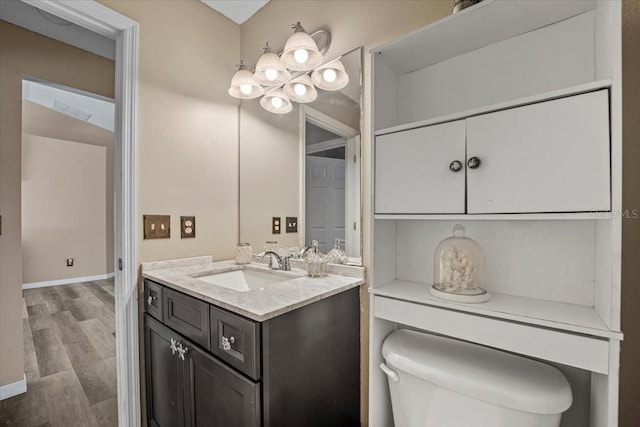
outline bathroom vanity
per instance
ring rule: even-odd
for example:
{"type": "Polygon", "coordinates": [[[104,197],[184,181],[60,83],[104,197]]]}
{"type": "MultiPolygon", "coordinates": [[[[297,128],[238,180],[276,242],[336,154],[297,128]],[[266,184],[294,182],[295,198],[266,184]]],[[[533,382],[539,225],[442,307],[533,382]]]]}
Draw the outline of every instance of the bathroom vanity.
{"type": "Polygon", "coordinates": [[[147,421],[151,426],[315,426],[334,425],[355,426],[360,424],[359,285],[363,284],[363,269],[358,267],[333,267],[347,276],[331,274],[322,278],[307,277],[303,270],[274,271],[259,262],[237,267],[232,261],[212,262],[210,256],[181,260],[143,264],[145,311],[144,320],[147,421]]]}
{"type": "Polygon", "coordinates": [[[573,392],[573,405],[563,417],[562,426],[617,426],[620,329],[621,184],[621,9],[619,1],[517,1],[487,0],[371,51],[374,152],[371,233],[372,270],[370,280],[370,426],[393,425],[386,374],[380,371],[382,342],[395,329],[409,327],[510,352],[556,366],[567,376],[573,392]],[[458,222],[466,227],[467,235],[480,243],[486,255],[485,284],[492,298],[481,304],[465,304],[442,300],[428,294],[433,281],[433,252],[458,222]]]}

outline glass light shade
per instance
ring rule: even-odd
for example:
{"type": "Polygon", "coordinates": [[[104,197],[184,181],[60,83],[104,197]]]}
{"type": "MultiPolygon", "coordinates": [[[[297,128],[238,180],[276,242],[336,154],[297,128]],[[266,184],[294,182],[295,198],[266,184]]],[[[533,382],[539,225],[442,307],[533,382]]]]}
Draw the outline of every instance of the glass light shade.
{"type": "Polygon", "coordinates": [[[236,98],[245,99],[251,99],[256,98],[264,94],[264,88],[255,81],[252,73],[244,67],[235,73],[232,79],[230,87],[228,91],[228,94],[236,98]]]}
{"type": "Polygon", "coordinates": [[[259,59],[256,65],[256,69],[254,75],[253,75],[256,82],[263,85],[271,86],[282,85],[292,77],[288,70],[284,67],[279,56],[267,45],[264,49],[264,54],[259,59]]]}
{"type": "Polygon", "coordinates": [[[292,100],[299,103],[308,103],[313,101],[317,98],[318,94],[309,76],[307,75],[303,75],[287,83],[283,89],[284,93],[292,100]]]}
{"type": "Polygon", "coordinates": [[[281,59],[284,65],[289,69],[296,71],[307,71],[316,67],[322,63],[323,57],[319,51],[316,43],[311,36],[307,34],[298,22],[294,27],[295,31],[289,38],[286,43],[284,49],[281,59]]]}
{"type": "Polygon", "coordinates": [[[280,114],[286,114],[292,110],[292,106],[291,102],[287,96],[282,89],[279,88],[270,92],[269,92],[262,97],[260,101],[261,106],[266,110],[273,113],[280,114]]]}
{"type": "Polygon", "coordinates": [[[312,72],[311,79],[314,85],[320,89],[332,91],[338,90],[344,88],[349,82],[349,77],[345,70],[344,66],[340,60],[336,60],[323,65],[312,72]]]}

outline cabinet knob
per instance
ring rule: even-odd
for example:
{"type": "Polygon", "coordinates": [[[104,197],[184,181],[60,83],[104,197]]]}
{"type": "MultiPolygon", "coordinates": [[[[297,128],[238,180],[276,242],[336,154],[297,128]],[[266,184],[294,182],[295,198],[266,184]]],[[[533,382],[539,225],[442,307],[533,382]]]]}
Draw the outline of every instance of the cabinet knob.
{"type": "Polygon", "coordinates": [[[170,348],[173,356],[178,350],[178,343],[175,339],[171,339],[170,342],[170,348]]]}
{"type": "Polygon", "coordinates": [[[157,296],[153,296],[149,295],[147,301],[148,305],[152,305],[153,301],[155,301],[157,298],[157,296]]]}
{"type": "Polygon", "coordinates": [[[178,352],[178,357],[182,360],[184,361],[185,359],[185,355],[188,351],[188,348],[183,346],[181,342],[178,346],[177,350],[178,352]]]}
{"type": "Polygon", "coordinates": [[[480,167],[481,163],[481,159],[477,157],[472,157],[468,160],[467,164],[470,169],[476,169],[480,167]]]}
{"type": "Polygon", "coordinates": [[[462,162],[458,161],[459,160],[455,160],[450,163],[449,168],[451,171],[455,173],[460,171],[461,169],[462,171],[463,166],[462,162]]]}
{"type": "Polygon", "coordinates": [[[224,336],[221,337],[221,342],[223,349],[223,350],[227,351],[231,350],[231,344],[235,343],[235,338],[236,337],[232,336],[228,338],[224,336]]]}

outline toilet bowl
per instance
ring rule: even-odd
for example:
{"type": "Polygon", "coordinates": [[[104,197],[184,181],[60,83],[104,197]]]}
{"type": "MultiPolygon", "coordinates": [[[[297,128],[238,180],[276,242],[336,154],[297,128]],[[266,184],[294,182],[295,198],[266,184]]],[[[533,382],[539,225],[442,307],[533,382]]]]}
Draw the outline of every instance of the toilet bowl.
{"type": "Polygon", "coordinates": [[[388,377],[395,427],[556,427],[560,425],[561,415],[572,405],[572,394],[570,386],[563,374],[554,367],[535,361],[478,345],[424,333],[401,329],[389,335],[383,343],[382,351],[385,362],[379,365],[388,377]]]}

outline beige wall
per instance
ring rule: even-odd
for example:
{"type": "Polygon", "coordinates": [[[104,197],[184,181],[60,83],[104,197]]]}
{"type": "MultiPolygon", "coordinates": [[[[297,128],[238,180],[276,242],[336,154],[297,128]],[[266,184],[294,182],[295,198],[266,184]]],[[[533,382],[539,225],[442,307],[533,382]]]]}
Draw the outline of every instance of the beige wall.
{"type": "MultiPolygon", "coordinates": [[[[620,382],[620,427],[637,426],[640,419],[640,347],[640,318],[638,306],[640,302],[640,218],[632,216],[623,220],[622,291],[622,330],[624,334],[624,340],[622,344],[620,382]]],[[[623,54],[623,210],[640,212],[640,30],[640,0],[624,0],[623,5],[622,44],[623,54]]]]}
{"type": "Polygon", "coordinates": [[[29,283],[107,274],[106,241],[106,147],[31,135],[23,134],[22,169],[22,225],[23,283],[29,283]],[[74,258],[74,267],[66,267],[65,258],[74,258]]]}
{"type": "MultiPolygon", "coordinates": [[[[106,239],[106,273],[114,272],[114,173],[113,154],[115,139],[114,133],[105,129],[87,123],[29,101],[23,101],[22,118],[22,127],[23,133],[33,135],[102,146],[106,148],[106,178],[104,196],[105,196],[106,216],[104,224],[106,239]]],[[[80,277],[73,269],[75,276],[69,277],[80,277]]],[[[23,283],[28,283],[26,278],[23,278],[23,283]]]]}
{"type": "Polygon", "coordinates": [[[238,59],[240,40],[239,27],[197,0],[130,1],[100,0],[107,6],[139,22],[139,85],[137,158],[138,228],[138,258],[141,262],[210,254],[216,259],[232,258],[238,237],[238,183],[237,102],[226,93],[238,59]],[[171,214],[171,239],[142,240],[142,218],[144,214],[171,214]],[[180,216],[196,216],[196,239],[180,239],[179,224],[180,216]]]}
{"type": "Polygon", "coordinates": [[[110,61],[22,29],[2,21],[0,25],[0,124],[0,212],[2,216],[2,235],[0,239],[0,387],[23,379],[23,367],[21,295],[22,273],[21,229],[21,105],[22,75],[28,75],[109,97],[114,97],[114,63],[110,61]]]}

